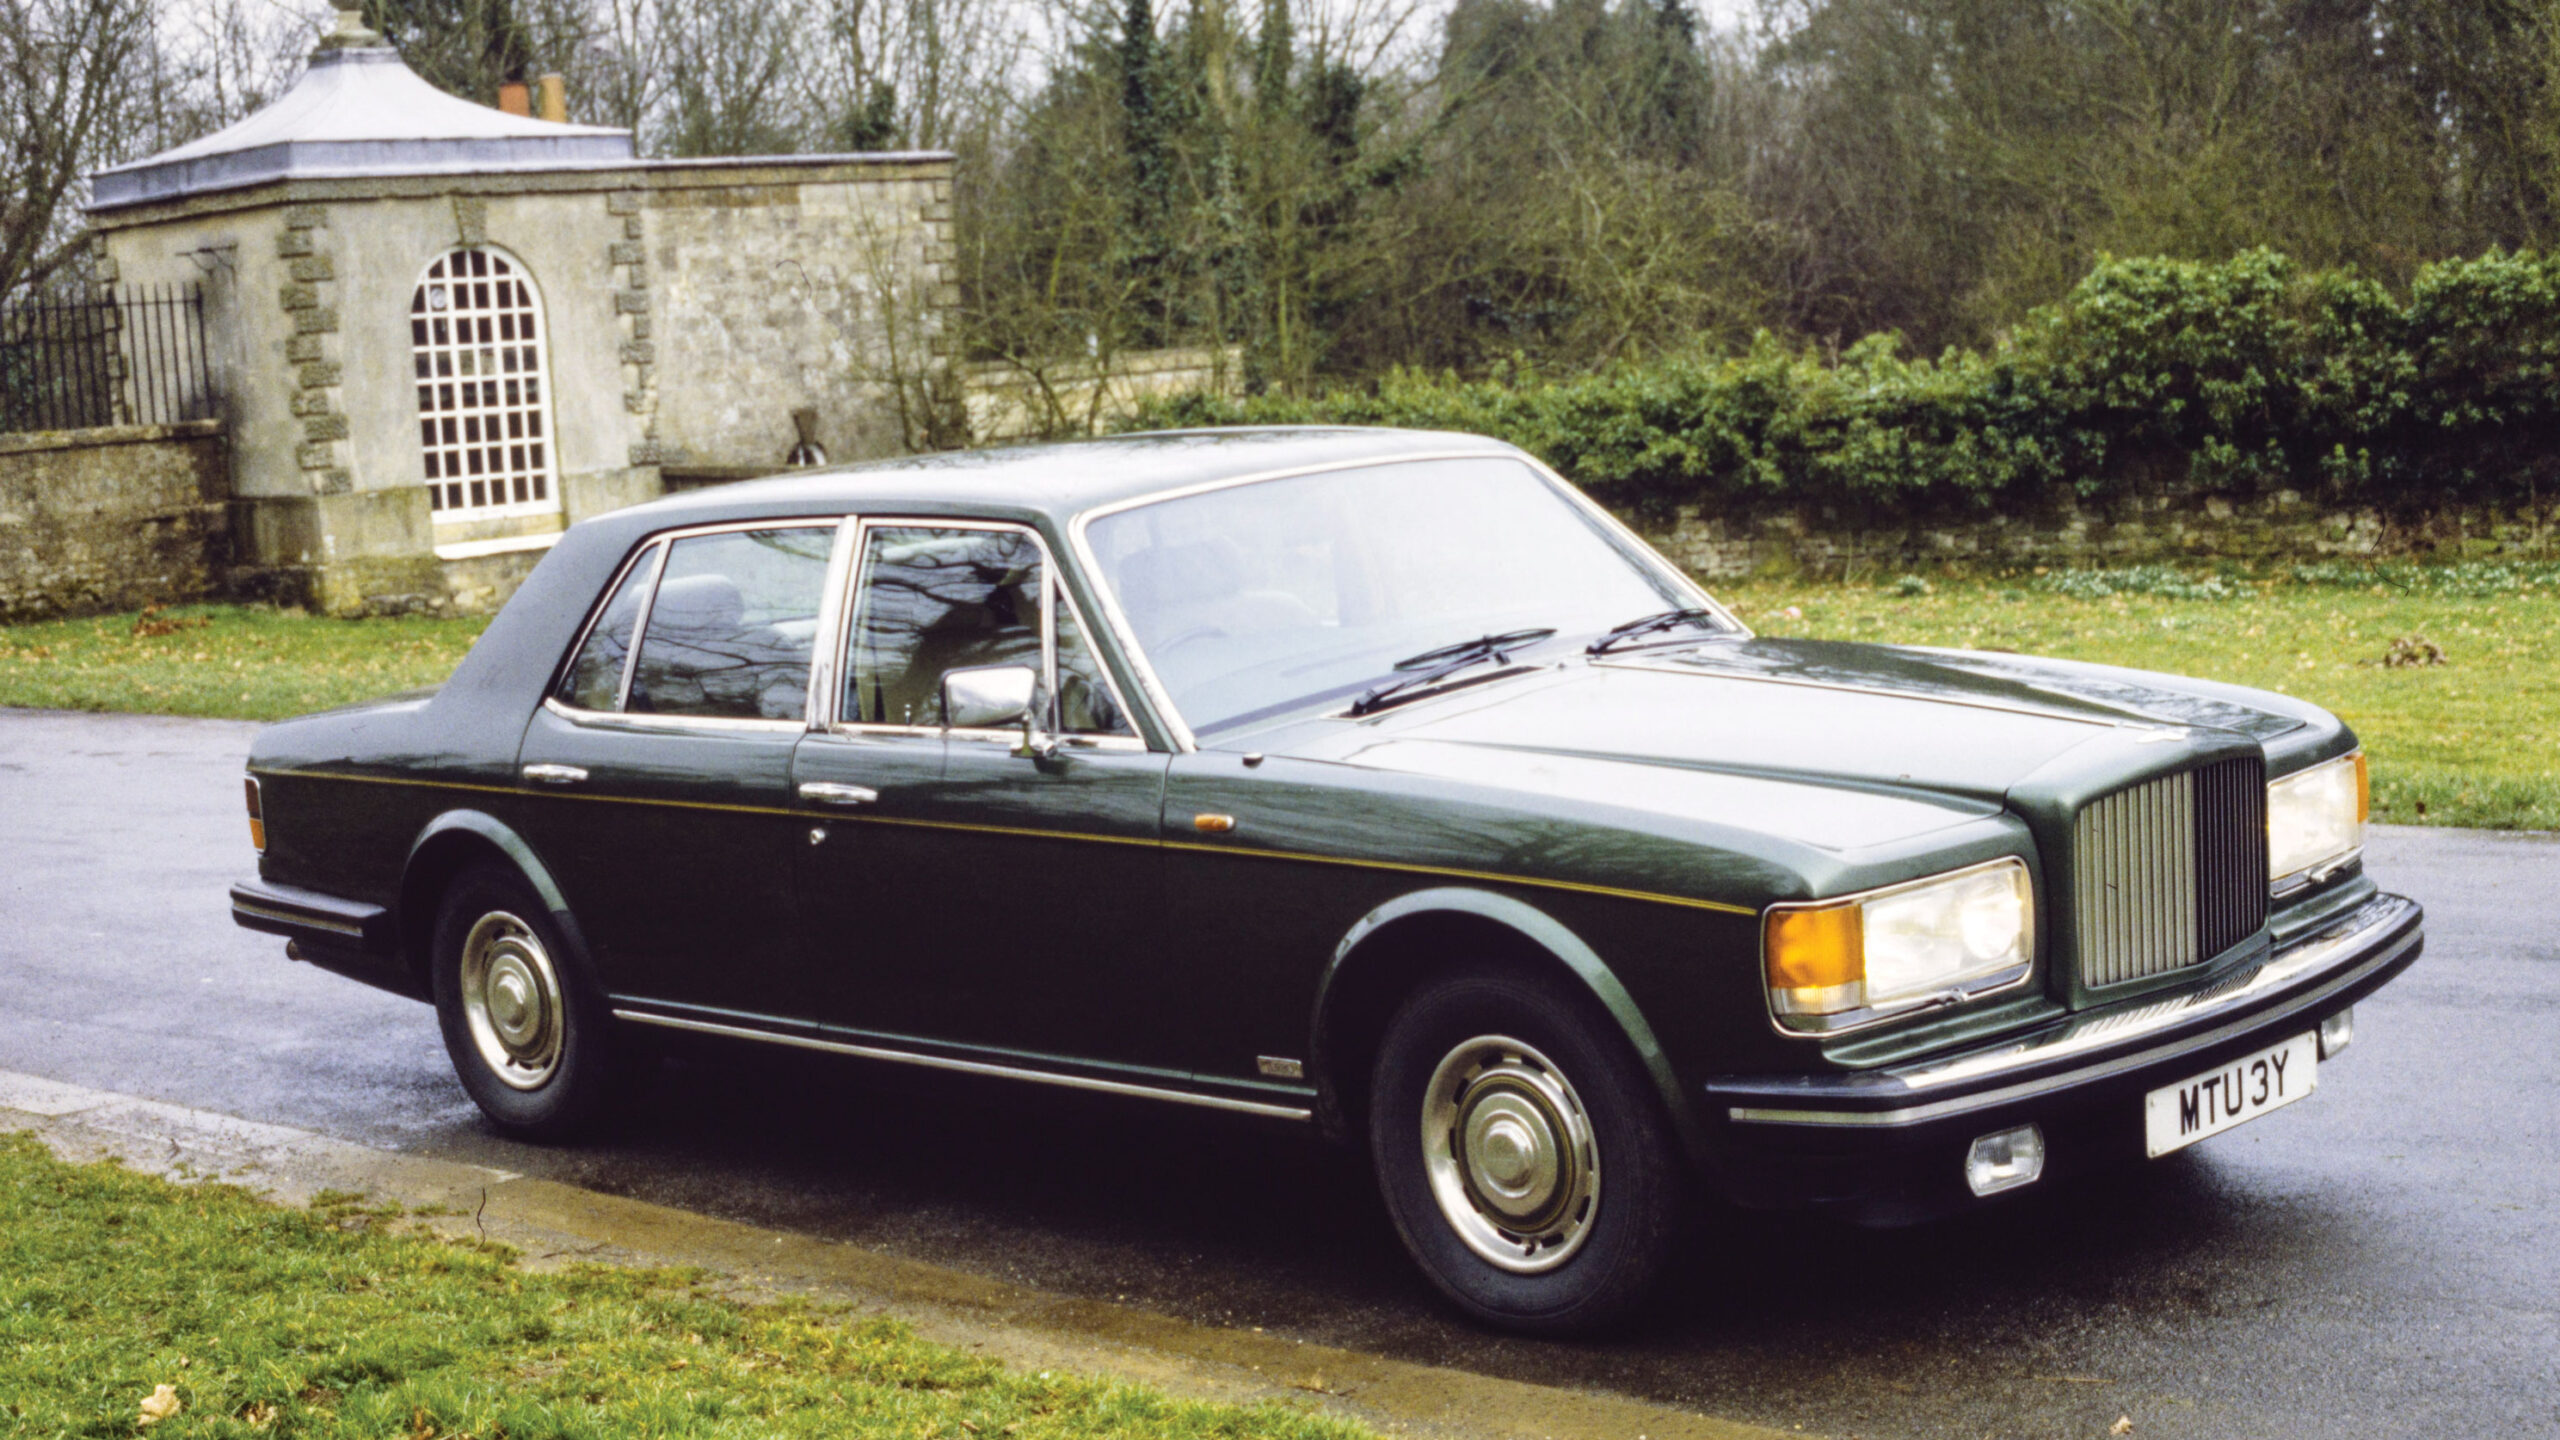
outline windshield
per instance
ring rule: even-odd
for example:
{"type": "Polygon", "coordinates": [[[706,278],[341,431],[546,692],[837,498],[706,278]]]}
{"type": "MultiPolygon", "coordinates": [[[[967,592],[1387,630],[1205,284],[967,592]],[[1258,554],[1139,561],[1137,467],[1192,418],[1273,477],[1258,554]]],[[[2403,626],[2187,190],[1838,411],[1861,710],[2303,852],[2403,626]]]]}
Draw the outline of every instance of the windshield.
{"type": "Polygon", "coordinates": [[[1196,734],[1207,736],[1311,705],[1354,696],[1396,674],[1396,662],[1425,651],[1519,629],[1554,629],[1556,636],[1515,650],[1548,656],[1636,617],[1696,603],[1695,595],[1611,537],[1546,478],[1517,460],[1480,458],[1405,463],[1256,482],[1147,504],[1096,518],[1086,530],[1095,561],[1168,695],[1196,734]]]}

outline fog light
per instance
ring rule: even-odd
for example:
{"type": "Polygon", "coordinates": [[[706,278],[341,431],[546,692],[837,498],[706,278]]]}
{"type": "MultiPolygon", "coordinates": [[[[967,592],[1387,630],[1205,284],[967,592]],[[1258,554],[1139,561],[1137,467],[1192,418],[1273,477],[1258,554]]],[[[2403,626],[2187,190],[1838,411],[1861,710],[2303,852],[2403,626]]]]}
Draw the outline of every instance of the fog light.
{"type": "Polygon", "coordinates": [[[2318,1058],[2323,1061],[2331,1059],[2349,1046],[2354,1037],[2354,1012],[2351,1006],[2321,1021],[2318,1031],[2318,1058]]]}
{"type": "Polygon", "coordinates": [[[1976,1196],[1985,1196],[2027,1185],[2041,1177],[2045,1156],[2044,1138],[2038,1126],[2030,1124],[1982,1136],[1973,1142],[1965,1164],[1966,1182],[1976,1196]]]}

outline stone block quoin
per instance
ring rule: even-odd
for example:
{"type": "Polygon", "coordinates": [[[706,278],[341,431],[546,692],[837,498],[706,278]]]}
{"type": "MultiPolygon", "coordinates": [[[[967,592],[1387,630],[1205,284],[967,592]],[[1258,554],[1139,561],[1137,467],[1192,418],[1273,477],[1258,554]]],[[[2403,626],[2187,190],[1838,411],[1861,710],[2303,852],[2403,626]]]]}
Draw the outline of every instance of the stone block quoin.
{"type": "Polygon", "coordinates": [[[632,417],[634,432],[628,451],[629,464],[636,467],[662,464],[666,458],[658,423],[658,383],[655,347],[652,339],[644,196],[637,190],[607,191],[604,198],[608,215],[622,217],[621,238],[609,243],[603,258],[616,328],[625,410],[632,417]]]}
{"type": "Polygon", "coordinates": [[[350,427],[342,406],[342,360],[331,353],[339,330],[334,262],[324,248],[329,217],[324,205],[300,204],[285,207],[276,241],[277,255],[287,262],[288,281],[279,288],[278,299],[293,332],[286,345],[284,363],[291,368],[291,412],[301,423],[301,441],[295,449],[296,463],[314,494],[341,494],[353,489],[353,472],[345,451],[350,427]]]}

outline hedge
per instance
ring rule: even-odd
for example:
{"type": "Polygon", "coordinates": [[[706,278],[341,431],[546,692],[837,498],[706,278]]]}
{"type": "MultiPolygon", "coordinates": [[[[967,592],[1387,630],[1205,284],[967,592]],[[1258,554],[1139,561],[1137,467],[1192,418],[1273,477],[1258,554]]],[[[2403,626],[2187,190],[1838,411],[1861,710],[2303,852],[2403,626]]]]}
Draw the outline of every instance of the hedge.
{"type": "Polygon", "coordinates": [[[2246,497],[2286,488],[2323,501],[2409,514],[2456,504],[2541,502],[2560,463],[2560,256],[2500,252],[2426,265],[2403,296],[2352,270],[2302,271],[2281,254],[2257,249],[2216,264],[2150,258],[2104,260],[2061,302],[2038,310],[1986,351],[1952,349],[1933,361],[1903,356],[1896,335],[1872,335],[1832,357],[1764,334],[1743,354],[1623,365],[1595,374],[1556,379],[1513,368],[1477,380],[1400,369],[1371,386],[1310,396],[1181,396],[1149,405],[1131,428],[1245,424],[1352,423],[1472,431],[1519,443],[1612,503],[1641,511],[1691,503],[1731,510],[1819,507],[1856,512],[1948,513],[2168,489],[2246,497]]]}

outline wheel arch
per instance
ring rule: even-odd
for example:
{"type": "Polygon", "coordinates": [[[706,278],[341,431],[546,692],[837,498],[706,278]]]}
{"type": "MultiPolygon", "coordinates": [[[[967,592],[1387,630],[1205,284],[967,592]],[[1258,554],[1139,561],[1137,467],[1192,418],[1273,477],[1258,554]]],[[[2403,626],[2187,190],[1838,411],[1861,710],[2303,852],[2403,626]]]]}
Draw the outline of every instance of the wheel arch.
{"type": "Polygon", "coordinates": [[[1356,1136],[1365,1112],[1368,1069],[1396,1004],[1428,972],[1462,946],[1473,951],[1490,942],[1498,952],[1566,977],[1593,1000],[1616,1026],[1652,1080],[1675,1129],[1696,1153],[1696,1121],[1655,1033],[1619,978],[1589,945],[1554,917],[1514,897],[1467,887],[1439,887],[1401,895],[1366,914],[1341,938],[1318,986],[1310,1050],[1318,1122],[1330,1137],[1356,1136]]]}
{"type": "Polygon", "coordinates": [[[430,954],[439,898],[454,876],[477,860],[489,860],[511,867],[535,891],[564,938],[583,962],[591,959],[582,934],[557,883],[528,842],[504,822],[484,812],[466,809],[443,812],[419,832],[404,863],[397,912],[402,960],[423,988],[429,981],[430,954]]]}

